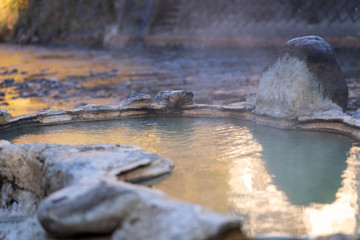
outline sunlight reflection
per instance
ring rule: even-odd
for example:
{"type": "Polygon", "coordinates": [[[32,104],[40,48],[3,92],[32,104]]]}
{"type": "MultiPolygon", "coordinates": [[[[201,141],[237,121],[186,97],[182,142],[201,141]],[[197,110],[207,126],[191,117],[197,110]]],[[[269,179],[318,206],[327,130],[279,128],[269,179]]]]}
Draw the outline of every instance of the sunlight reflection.
{"type": "MultiPolygon", "coordinates": [[[[235,207],[237,212],[248,217],[247,231],[251,237],[264,234],[278,236],[318,236],[336,233],[354,234],[357,230],[358,202],[357,180],[359,153],[359,147],[352,147],[347,162],[347,168],[343,174],[342,186],[336,194],[336,201],[330,204],[323,204],[313,203],[308,206],[297,206],[290,203],[285,193],[277,188],[273,183],[272,178],[269,174],[262,159],[251,157],[240,158],[233,162],[229,173],[231,176],[229,183],[231,187],[231,194],[229,198],[230,204],[235,207]],[[269,221],[265,221],[269,224],[264,224],[264,218],[274,219],[277,222],[269,221]],[[291,226],[286,222],[292,222],[291,226]]],[[[262,150],[262,146],[252,139],[252,135],[249,133],[245,140],[249,143],[247,151],[255,151],[260,153],[262,150]]],[[[240,156],[244,149],[234,149],[231,151],[238,151],[240,156]]]]}
{"type": "Polygon", "coordinates": [[[359,168],[359,160],[358,155],[360,151],[360,147],[352,146],[347,162],[348,166],[343,175],[342,187],[339,190],[336,195],[336,201],[331,204],[322,205],[314,204],[310,207],[305,209],[305,217],[309,222],[309,231],[311,235],[323,235],[330,234],[334,232],[340,232],[348,234],[354,234],[357,227],[357,218],[359,209],[358,202],[358,194],[357,183],[359,168]]]}

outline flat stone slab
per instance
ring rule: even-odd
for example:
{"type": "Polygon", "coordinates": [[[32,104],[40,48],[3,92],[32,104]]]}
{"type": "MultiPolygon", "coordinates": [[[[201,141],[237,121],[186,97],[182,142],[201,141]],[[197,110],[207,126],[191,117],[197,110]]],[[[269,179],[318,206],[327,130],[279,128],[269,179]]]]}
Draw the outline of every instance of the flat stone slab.
{"type": "Polygon", "coordinates": [[[2,188],[1,201],[7,203],[0,210],[0,216],[29,216],[35,211],[38,204],[45,196],[64,187],[81,182],[119,181],[120,180],[132,182],[141,182],[154,179],[171,173],[174,166],[172,162],[157,155],[143,150],[139,147],[135,146],[104,144],[76,145],[67,145],[47,144],[41,143],[17,145],[2,141],[0,147],[0,176],[2,183],[2,188]]]}
{"type": "Polygon", "coordinates": [[[51,195],[40,204],[37,213],[40,222],[49,234],[58,237],[68,237],[83,234],[91,234],[95,233],[112,234],[111,240],[126,239],[138,240],[149,239],[157,240],[180,239],[186,240],[207,239],[239,239],[244,239],[239,219],[206,210],[199,206],[174,200],[160,192],[122,182],[111,183],[100,182],[93,183],[76,184],[63,189],[51,195]]]}
{"type": "Polygon", "coordinates": [[[91,181],[122,180],[132,182],[140,182],[156,178],[171,173],[174,166],[172,162],[157,155],[143,150],[137,146],[122,145],[102,144],[96,144],[92,145],[59,145],[47,149],[40,154],[40,158],[47,159],[44,168],[45,178],[48,185],[45,190],[48,194],[62,188],[73,184],[77,182],[91,181]]]}

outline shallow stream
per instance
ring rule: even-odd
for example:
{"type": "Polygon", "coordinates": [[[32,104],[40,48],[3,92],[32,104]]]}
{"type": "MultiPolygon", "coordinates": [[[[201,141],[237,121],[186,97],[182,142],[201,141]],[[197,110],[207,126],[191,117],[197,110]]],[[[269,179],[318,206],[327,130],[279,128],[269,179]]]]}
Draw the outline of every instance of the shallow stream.
{"type": "Polygon", "coordinates": [[[175,164],[175,170],[171,177],[155,187],[178,199],[200,204],[218,212],[235,214],[244,217],[245,229],[248,235],[253,236],[271,235],[292,237],[316,236],[341,232],[351,234],[358,233],[360,224],[359,215],[359,186],[360,180],[359,171],[360,149],[359,144],[344,136],[330,133],[301,131],[282,130],[259,126],[255,124],[234,119],[183,118],[165,117],[153,117],[119,120],[81,123],[18,129],[8,132],[2,133],[1,137],[17,144],[39,142],[66,144],[106,143],[139,145],[145,149],[173,160],[175,164]]]}

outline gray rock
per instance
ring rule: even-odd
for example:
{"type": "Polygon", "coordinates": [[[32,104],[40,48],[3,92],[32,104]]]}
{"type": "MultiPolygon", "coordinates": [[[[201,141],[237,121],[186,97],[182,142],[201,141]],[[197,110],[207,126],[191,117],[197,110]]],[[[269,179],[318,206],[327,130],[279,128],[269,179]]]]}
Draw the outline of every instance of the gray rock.
{"type": "Polygon", "coordinates": [[[246,104],[253,105],[257,104],[256,103],[257,95],[256,93],[250,93],[247,98],[246,100],[246,104]]]}
{"type": "Polygon", "coordinates": [[[136,194],[124,188],[118,188],[110,186],[105,183],[89,183],[85,184],[77,184],[63,189],[54,193],[44,200],[39,206],[37,214],[38,218],[45,230],[53,236],[62,237],[66,237],[81,234],[101,234],[112,233],[121,223],[138,200],[136,194]]]}
{"type": "Polygon", "coordinates": [[[347,235],[342,233],[337,233],[337,234],[322,236],[314,238],[314,240],[352,240],[359,239],[360,235],[358,234],[347,235]]]}
{"type": "Polygon", "coordinates": [[[0,199],[1,203],[0,216],[5,217],[26,217],[32,215],[35,211],[38,204],[46,195],[69,185],[80,182],[89,181],[121,180],[135,182],[141,182],[170,174],[173,168],[173,163],[154,154],[144,151],[139,147],[134,146],[103,144],[81,145],[74,146],[70,145],[45,144],[41,143],[17,145],[4,141],[0,141],[0,169],[1,191],[0,199]]]}
{"type": "Polygon", "coordinates": [[[38,158],[40,152],[49,147],[49,144],[32,144],[16,145],[5,143],[0,146],[0,165],[1,193],[1,201],[0,216],[19,217],[28,216],[34,213],[38,204],[43,197],[42,178],[42,169],[43,163],[42,159],[38,158]]]}
{"type": "Polygon", "coordinates": [[[3,145],[8,145],[12,143],[6,140],[0,140],[0,146],[3,145]]]}
{"type": "Polygon", "coordinates": [[[360,109],[357,109],[355,113],[353,114],[352,118],[355,119],[359,119],[360,121],[360,109]]]}
{"type": "Polygon", "coordinates": [[[174,200],[168,197],[161,192],[138,186],[118,182],[116,183],[87,183],[74,185],[63,189],[46,198],[39,206],[37,214],[40,222],[46,231],[52,235],[60,237],[67,237],[80,234],[103,233],[114,233],[111,239],[126,239],[130,237],[134,240],[151,239],[161,240],[170,239],[224,239],[231,235],[235,239],[243,239],[240,221],[231,217],[218,214],[208,211],[198,206],[174,200]]]}
{"type": "Polygon", "coordinates": [[[148,106],[151,104],[152,100],[151,96],[146,94],[134,94],[136,95],[132,95],[128,96],[126,100],[123,105],[124,107],[135,108],[147,107],[148,106]]]}
{"type": "Polygon", "coordinates": [[[48,116],[63,114],[66,114],[66,111],[61,109],[46,109],[48,110],[44,110],[37,113],[42,114],[44,114],[48,116]]]}
{"type": "Polygon", "coordinates": [[[41,225],[37,217],[35,216],[30,218],[29,218],[22,222],[12,227],[10,231],[7,231],[2,239],[7,240],[53,240],[55,239],[51,238],[48,237],[46,232],[41,225]]]}
{"type": "Polygon", "coordinates": [[[257,97],[257,94],[255,93],[250,93],[247,98],[245,104],[245,110],[254,110],[255,108],[256,101],[257,97]]]}
{"type": "Polygon", "coordinates": [[[193,93],[189,91],[180,90],[176,90],[174,91],[164,91],[160,92],[156,95],[154,99],[154,103],[164,108],[173,108],[180,107],[186,104],[189,104],[193,102],[193,93]]]}
{"type": "Polygon", "coordinates": [[[8,79],[4,79],[3,82],[4,84],[9,85],[13,84],[15,81],[13,78],[6,78],[8,79]]]}
{"type": "Polygon", "coordinates": [[[51,193],[66,186],[79,182],[88,181],[97,181],[113,179],[134,182],[140,182],[165,175],[171,173],[174,165],[171,161],[164,159],[157,155],[144,151],[139,147],[135,146],[104,144],[94,144],[92,145],[79,145],[75,146],[65,145],[60,145],[47,149],[41,153],[40,158],[46,159],[44,170],[44,178],[46,183],[45,192],[51,193]]]}
{"type": "Polygon", "coordinates": [[[3,109],[0,109],[0,124],[5,123],[9,120],[12,119],[12,115],[7,111],[3,109]]]}
{"type": "Polygon", "coordinates": [[[296,118],[300,116],[308,116],[320,112],[336,109],[346,108],[348,97],[348,89],[346,83],[342,77],[341,70],[335,58],[333,49],[328,43],[321,38],[316,36],[307,36],[293,39],[282,45],[272,61],[267,67],[262,74],[257,94],[255,113],[274,117],[289,118],[296,118]]]}
{"type": "Polygon", "coordinates": [[[93,104],[88,104],[84,106],[83,109],[84,110],[91,110],[89,111],[96,110],[111,110],[116,108],[112,106],[103,105],[93,104]]]}

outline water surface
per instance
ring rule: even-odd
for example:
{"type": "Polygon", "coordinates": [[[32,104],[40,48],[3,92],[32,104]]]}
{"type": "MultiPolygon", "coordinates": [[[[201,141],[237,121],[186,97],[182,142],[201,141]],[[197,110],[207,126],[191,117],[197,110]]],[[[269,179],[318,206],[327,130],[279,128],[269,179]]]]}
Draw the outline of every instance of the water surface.
{"type": "Polygon", "coordinates": [[[176,198],[203,205],[218,212],[238,214],[244,217],[246,231],[251,236],[271,235],[282,236],[315,236],[341,232],[351,234],[359,232],[358,188],[360,177],[358,176],[359,147],[347,137],[330,133],[282,130],[258,126],[252,123],[231,119],[177,118],[139,118],[115,121],[106,121],[20,129],[2,134],[2,138],[17,143],[45,142],[49,143],[72,144],[106,143],[139,145],[149,151],[157,153],[174,161],[175,167],[173,175],[156,187],[176,198]]]}

